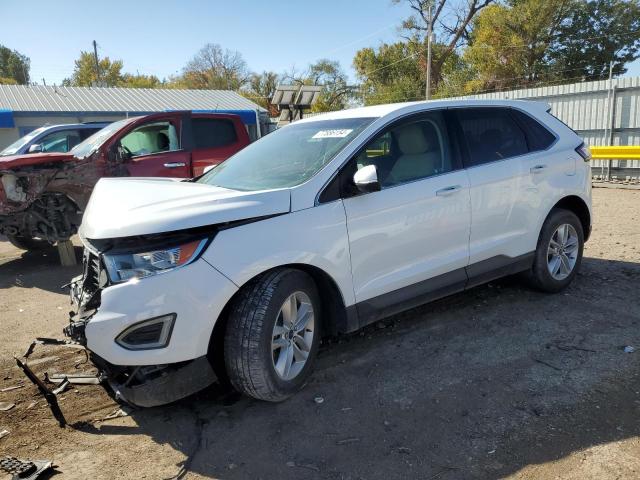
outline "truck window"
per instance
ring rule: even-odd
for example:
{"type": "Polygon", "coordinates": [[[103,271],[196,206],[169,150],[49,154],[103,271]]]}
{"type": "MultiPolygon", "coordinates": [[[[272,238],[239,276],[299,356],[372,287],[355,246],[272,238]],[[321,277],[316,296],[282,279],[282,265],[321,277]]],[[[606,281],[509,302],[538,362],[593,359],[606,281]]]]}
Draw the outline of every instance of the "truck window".
{"type": "Polygon", "coordinates": [[[192,118],[192,127],[194,143],[194,148],[198,149],[215,148],[222,147],[233,144],[237,141],[237,135],[234,123],[232,121],[223,119],[197,118],[192,118]]]}
{"type": "Polygon", "coordinates": [[[121,138],[120,144],[130,152],[133,157],[177,150],[180,148],[177,134],[175,126],[171,123],[166,121],[142,124],[121,138]]]}

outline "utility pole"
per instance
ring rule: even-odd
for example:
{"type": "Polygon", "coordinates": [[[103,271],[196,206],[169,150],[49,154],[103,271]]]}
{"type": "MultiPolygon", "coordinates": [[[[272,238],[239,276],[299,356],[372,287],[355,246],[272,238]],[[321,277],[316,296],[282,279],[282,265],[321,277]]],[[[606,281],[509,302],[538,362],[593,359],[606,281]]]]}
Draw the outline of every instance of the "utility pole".
{"type": "Polygon", "coordinates": [[[96,71],[96,76],[97,82],[100,82],[100,72],[98,56],[97,49],[97,43],[94,39],[93,42],[94,56],[96,71]]]}
{"type": "Polygon", "coordinates": [[[427,43],[427,54],[426,77],[426,100],[430,100],[431,78],[431,61],[432,39],[433,33],[432,6],[433,5],[429,4],[428,9],[428,20],[427,43]]]}

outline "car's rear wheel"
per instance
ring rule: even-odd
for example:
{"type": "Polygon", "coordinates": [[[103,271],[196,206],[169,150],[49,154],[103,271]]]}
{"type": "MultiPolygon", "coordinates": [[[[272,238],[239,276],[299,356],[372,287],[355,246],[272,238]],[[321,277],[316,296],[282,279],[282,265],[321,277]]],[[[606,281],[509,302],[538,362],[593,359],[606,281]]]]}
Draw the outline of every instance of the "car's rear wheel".
{"type": "Polygon", "coordinates": [[[50,245],[47,241],[36,238],[22,236],[20,235],[7,235],[7,238],[11,244],[18,248],[29,251],[33,251],[42,250],[50,247],[50,245]]]}
{"type": "Polygon", "coordinates": [[[575,214],[567,210],[561,209],[555,209],[548,217],[543,225],[535,254],[534,264],[530,272],[530,279],[535,287],[546,292],[559,292],[568,286],[578,272],[582,259],[584,244],[584,234],[581,222],[575,214]]]}
{"type": "Polygon", "coordinates": [[[320,298],[315,283],[306,273],[293,269],[280,269],[269,272],[246,285],[239,293],[231,309],[224,341],[225,365],[232,385],[238,390],[257,399],[272,401],[283,401],[301,389],[312,372],[320,339],[320,298]]]}

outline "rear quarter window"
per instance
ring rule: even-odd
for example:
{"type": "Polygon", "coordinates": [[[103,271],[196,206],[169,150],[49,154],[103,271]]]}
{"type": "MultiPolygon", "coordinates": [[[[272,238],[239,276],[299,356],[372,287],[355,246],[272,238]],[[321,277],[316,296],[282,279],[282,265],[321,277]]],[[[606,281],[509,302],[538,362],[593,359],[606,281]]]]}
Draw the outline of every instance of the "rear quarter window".
{"type": "Polygon", "coordinates": [[[222,119],[192,118],[192,128],[194,144],[194,148],[198,149],[215,148],[222,147],[233,144],[237,141],[237,135],[234,123],[229,120],[222,119]]]}
{"type": "Polygon", "coordinates": [[[524,130],[527,138],[529,149],[532,152],[545,150],[551,146],[556,140],[556,136],[538,121],[525,113],[517,110],[512,110],[512,113],[524,130]]]}

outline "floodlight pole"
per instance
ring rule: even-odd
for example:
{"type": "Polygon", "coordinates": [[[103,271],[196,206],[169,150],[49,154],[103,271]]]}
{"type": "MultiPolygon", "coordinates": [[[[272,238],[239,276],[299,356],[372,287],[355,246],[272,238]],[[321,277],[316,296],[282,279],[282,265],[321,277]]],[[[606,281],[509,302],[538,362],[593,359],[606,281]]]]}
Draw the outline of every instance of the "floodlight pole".
{"type": "Polygon", "coordinates": [[[432,16],[432,8],[431,3],[428,7],[428,20],[427,43],[427,53],[426,76],[426,100],[430,99],[431,73],[431,67],[432,33],[432,23],[433,25],[432,16]]]}

